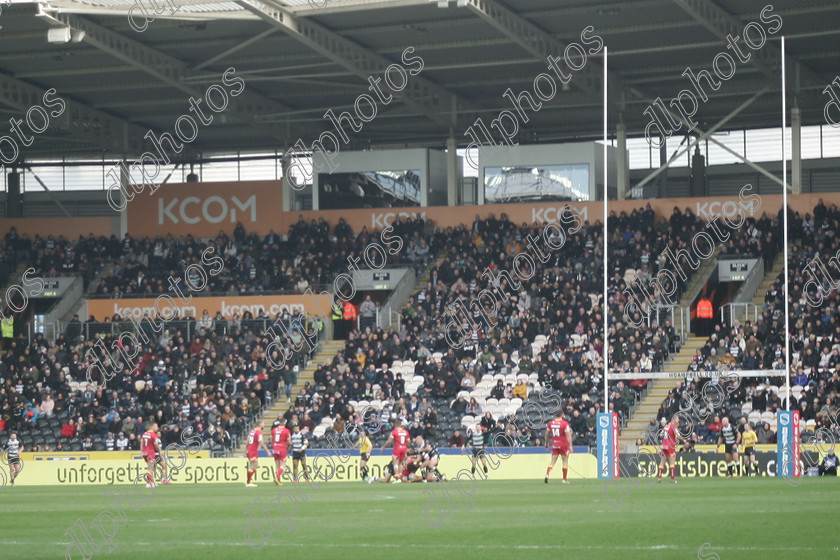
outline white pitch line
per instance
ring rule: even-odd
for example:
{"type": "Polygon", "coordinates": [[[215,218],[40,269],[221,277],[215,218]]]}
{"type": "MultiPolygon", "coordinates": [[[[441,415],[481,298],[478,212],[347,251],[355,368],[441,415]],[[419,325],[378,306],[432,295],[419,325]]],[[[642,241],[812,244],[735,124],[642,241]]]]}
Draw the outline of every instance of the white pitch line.
{"type": "MultiPolygon", "coordinates": [[[[600,550],[611,551],[634,550],[639,551],[662,550],[694,550],[693,547],[672,545],[629,546],[621,545],[615,546],[593,545],[513,545],[497,544],[491,545],[415,543],[396,544],[392,543],[318,543],[272,542],[268,538],[263,546],[287,547],[292,546],[304,548],[310,547],[331,548],[402,548],[406,547],[434,549],[487,549],[526,550],[600,550]]],[[[840,547],[775,547],[771,546],[763,547],[747,547],[743,546],[731,547],[715,545],[714,550],[719,551],[787,551],[791,552],[808,551],[840,551],[840,547]]],[[[238,546],[249,546],[243,542],[200,542],[181,542],[184,547],[194,546],[211,547],[238,546]]],[[[2,540],[0,545],[22,545],[49,544],[65,547],[71,543],[63,542],[45,543],[41,540],[14,541],[2,540]]],[[[142,542],[120,543],[115,539],[116,544],[129,544],[137,546],[153,546],[162,544],[158,542],[142,542]]]]}

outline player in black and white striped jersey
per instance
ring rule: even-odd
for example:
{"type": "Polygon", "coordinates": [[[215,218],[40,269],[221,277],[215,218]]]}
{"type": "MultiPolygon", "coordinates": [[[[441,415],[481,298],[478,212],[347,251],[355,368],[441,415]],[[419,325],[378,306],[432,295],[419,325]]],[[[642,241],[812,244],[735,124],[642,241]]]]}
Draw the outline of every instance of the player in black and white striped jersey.
{"type": "Polygon", "coordinates": [[[440,460],[440,457],[437,445],[433,441],[425,442],[422,436],[418,435],[415,440],[415,444],[417,452],[420,456],[421,460],[420,466],[423,470],[424,474],[424,480],[430,482],[442,479],[442,474],[438,471],[437,466],[440,460]]]}
{"type": "Polygon", "coordinates": [[[22,444],[18,438],[16,433],[12,432],[10,435],[9,439],[3,448],[2,455],[4,455],[2,462],[9,465],[10,479],[10,486],[15,486],[15,480],[22,468],[22,462],[20,458],[20,454],[23,448],[22,444]],[[7,456],[8,460],[5,460],[7,456]]]}
{"type": "MultiPolygon", "coordinates": [[[[472,454],[470,457],[472,464],[471,474],[475,474],[478,459],[480,458],[485,475],[488,473],[488,469],[485,448],[484,434],[481,426],[477,425],[475,427],[467,431],[467,437],[472,449],[472,454]]],[[[462,445],[462,450],[465,448],[462,445]]]]}
{"type": "Polygon", "coordinates": [[[739,467],[738,445],[741,440],[741,434],[736,428],[731,425],[728,417],[722,418],[722,426],[718,442],[718,453],[722,443],[724,446],[725,457],[727,464],[727,478],[732,478],[734,473],[739,467]]]}
{"type": "Polygon", "coordinates": [[[299,479],[299,464],[302,464],[304,477],[307,482],[311,482],[310,478],[307,471],[306,458],[306,449],[308,446],[308,442],[300,431],[300,426],[296,423],[293,428],[293,432],[291,436],[292,447],[293,473],[294,478],[293,482],[297,483],[299,479]]]}

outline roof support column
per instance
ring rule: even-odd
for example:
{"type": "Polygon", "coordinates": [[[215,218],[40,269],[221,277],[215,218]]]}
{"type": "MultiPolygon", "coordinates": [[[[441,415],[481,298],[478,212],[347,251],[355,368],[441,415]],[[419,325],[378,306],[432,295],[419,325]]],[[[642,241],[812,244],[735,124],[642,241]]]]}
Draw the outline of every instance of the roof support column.
{"type": "Polygon", "coordinates": [[[447,206],[456,206],[458,199],[458,187],[459,189],[458,173],[457,142],[452,129],[450,129],[450,133],[447,139],[447,206]]]}
{"type": "Polygon", "coordinates": [[[623,122],[619,122],[616,129],[618,154],[617,152],[617,200],[625,200],[629,182],[629,171],[627,149],[626,127],[623,122]]]}
{"type": "Polygon", "coordinates": [[[801,194],[802,182],[801,149],[801,112],[796,101],[794,106],[791,110],[791,136],[792,151],[791,155],[792,163],[792,175],[791,179],[792,187],[792,194],[801,194]]]}

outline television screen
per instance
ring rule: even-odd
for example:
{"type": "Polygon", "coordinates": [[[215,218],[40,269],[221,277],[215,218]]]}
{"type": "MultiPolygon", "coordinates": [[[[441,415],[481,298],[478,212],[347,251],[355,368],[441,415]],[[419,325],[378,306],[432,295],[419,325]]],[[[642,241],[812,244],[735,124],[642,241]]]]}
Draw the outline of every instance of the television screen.
{"type": "Polygon", "coordinates": [[[383,208],[420,206],[420,170],[382,170],[375,171],[319,174],[319,205],[321,209],[383,208]]]}
{"type": "Polygon", "coordinates": [[[485,204],[523,202],[554,201],[589,201],[589,164],[565,164],[563,165],[548,165],[505,167],[488,167],[484,168],[485,186],[485,204]]]}

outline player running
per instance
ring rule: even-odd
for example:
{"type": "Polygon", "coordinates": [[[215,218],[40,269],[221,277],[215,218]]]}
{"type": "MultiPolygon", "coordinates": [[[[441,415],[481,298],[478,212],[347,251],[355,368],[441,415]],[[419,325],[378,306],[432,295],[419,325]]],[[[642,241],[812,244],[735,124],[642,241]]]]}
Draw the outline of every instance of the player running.
{"type": "Polygon", "coordinates": [[[6,453],[8,458],[8,462],[2,461],[9,465],[10,479],[10,486],[15,486],[15,480],[22,469],[22,463],[20,457],[20,453],[22,450],[22,445],[15,432],[11,432],[9,439],[3,448],[3,453],[6,453]]]}
{"type": "Polygon", "coordinates": [[[666,423],[665,417],[660,420],[664,425],[662,432],[661,457],[658,469],[658,478],[657,482],[661,482],[666,460],[669,465],[670,471],[670,476],[672,483],[678,483],[675,479],[675,472],[676,446],[678,441],[687,443],[686,439],[682,437],[679,431],[679,416],[674,415],[671,423],[666,423]]]}
{"type": "Polygon", "coordinates": [[[365,430],[361,430],[359,438],[360,462],[360,473],[363,481],[368,478],[368,474],[369,470],[366,463],[369,461],[372,448],[372,443],[365,430]]]}
{"type": "Polygon", "coordinates": [[[718,453],[721,445],[724,445],[725,457],[727,464],[727,478],[732,478],[739,462],[738,451],[738,445],[741,439],[741,434],[731,425],[728,417],[722,418],[722,426],[717,446],[718,453]]]}
{"type": "Polygon", "coordinates": [[[548,449],[548,442],[550,437],[552,456],[546,472],[544,482],[548,484],[551,473],[556,463],[558,456],[562,457],[563,484],[569,484],[568,479],[568,463],[569,457],[572,447],[572,432],[569,424],[563,417],[560,413],[556,418],[550,421],[547,426],[545,434],[546,449],[548,449]]]}
{"type": "Polygon", "coordinates": [[[158,424],[153,422],[145,432],[141,435],[141,446],[142,458],[147,462],[146,488],[150,488],[155,487],[155,475],[156,467],[159,465],[162,471],[161,483],[165,485],[171,484],[168,478],[167,464],[162,459],[161,441],[159,435],[159,428],[158,424]]]}
{"type": "Polygon", "coordinates": [[[283,422],[276,420],[273,424],[272,433],[271,431],[273,452],[276,468],[275,485],[282,485],[282,474],[288,467],[286,460],[287,456],[287,452],[291,439],[291,432],[283,422]]]}
{"type": "Polygon", "coordinates": [[[259,449],[261,448],[270,454],[263,439],[263,431],[265,428],[265,422],[260,422],[257,427],[251,430],[248,436],[247,443],[247,447],[248,469],[246,487],[258,487],[252,481],[256,473],[258,467],[259,449]]]}
{"type": "Polygon", "coordinates": [[[406,429],[402,427],[402,421],[398,418],[395,422],[396,427],[391,432],[388,439],[382,447],[380,451],[384,451],[387,446],[393,442],[392,463],[394,473],[400,473],[404,470],[408,444],[410,438],[410,434],[406,429]]]}
{"type": "Polygon", "coordinates": [[[307,471],[306,458],[306,450],[308,442],[300,431],[300,426],[295,423],[291,437],[293,456],[293,474],[294,478],[293,482],[297,483],[299,479],[299,464],[302,464],[304,477],[307,482],[311,482],[310,478],[307,471]]]}
{"type": "Polygon", "coordinates": [[[755,473],[759,477],[760,471],[756,455],[755,454],[755,446],[757,442],[757,435],[748,421],[744,427],[742,438],[745,460],[746,458],[745,465],[746,474],[749,478],[752,469],[755,473]]]}
{"type": "MultiPolygon", "coordinates": [[[[467,434],[468,441],[471,447],[472,451],[470,458],[472,466],[471,471],[473,475],[476,471],[477,461],[480,457],[483,466],[483,470],[486,476],[488,471],[485,448],[484,435],[480,426],[478,426],[474,429],[468,429],[467,434]]],[[[462,446],[463,451],[466,446],[462,446]]]]}

